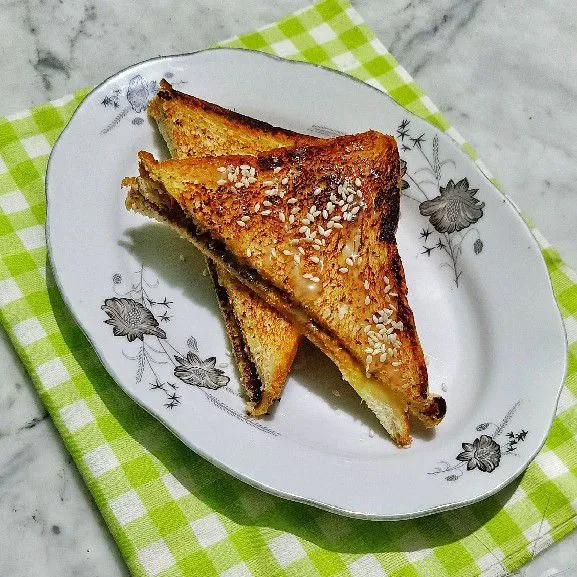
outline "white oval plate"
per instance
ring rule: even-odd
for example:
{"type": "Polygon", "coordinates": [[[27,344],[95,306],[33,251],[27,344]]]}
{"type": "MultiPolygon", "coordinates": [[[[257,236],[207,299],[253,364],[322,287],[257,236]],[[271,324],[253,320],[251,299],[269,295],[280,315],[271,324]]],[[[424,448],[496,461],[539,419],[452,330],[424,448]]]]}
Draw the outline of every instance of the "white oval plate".
{"type": "Polygon", "coordinates": [[[332,71],[244,50],[214,49],[187,55],[161,58],[138,64],[108,79],[85,99],[52,150],[47,177],[49,248],[53,269],[63,297],[111,375],[123,389],[195,451],[237,477],[274,494],[352,516],[373,519],[397,519],[421,515],[470,503],[494,493],[521,473],[542,446],[552,421],[565,370],[566,350],[564,330],[538,246],[516,210],[448,136],[409,113],[373,87],[332,71]],[[166,157],[161,137],[146,115],[146,104],[163,76],[181,90],[282,127],[320,135],[359,132],[371,128],[395,135],[407,167],[401,217],[397,237],[409,288],[409,297],[428,364],[431,390],[447,398],[447,418],[433,431],[416,430],[412,447],[402,451],[392,444],[376,420],[327,359],[308,344],[301,348],[281,401],[269,418],[247,420],[216,299],[199,252],[164,227],[125,210],[121,178],[137,174],[136,154],[141,149],[166,157]],[[445,232],[444,215],[455,195],[477,200],[483,216],[459,232],[445,232]],[[102,305],[112,297],[110,312],[140,314],[148,332],[142,341],[115,334],[102,305]],[[214,390],[188,384],[174,375],[174,368],[190,353],[185,370],[200,364],[225,387],[214,390]],[[437,219],[419,213],[425,199],[436,199],[437,219]]]}

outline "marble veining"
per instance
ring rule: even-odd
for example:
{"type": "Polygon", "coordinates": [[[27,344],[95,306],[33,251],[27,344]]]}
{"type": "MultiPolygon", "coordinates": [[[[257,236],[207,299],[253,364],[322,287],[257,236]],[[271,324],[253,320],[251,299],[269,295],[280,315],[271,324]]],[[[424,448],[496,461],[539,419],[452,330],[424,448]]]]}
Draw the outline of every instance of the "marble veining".
{"type": "MultiPolygon", "coordinates": [[[[574,56],[577,16],[573,1],[517,3],[494,0],[387,0],[353,0],[354,6],[449,119],[473,145],[512,198],[534,221],[571,266],[577,269],[577,139],[577,60],[574,56]]],[[[136,0],[65,2],[61,0],[0,0],[0,65],[3,73],[0,91],[0,114],[9,114],[83,87],[97,84],[121,68],[153,56],[193,51],[272,21],[309,3],[305,0],[270,1],[194,0],[183,4],[149,3],[145,13],[136,0]]],[[[72,576],[119,577],[129,574],[93,503],[23,369],[0,330],[0,519],[0,577],[72,576]]],[[[523,568],[523,577],[577,574],[577,531],[523,568]]]]}

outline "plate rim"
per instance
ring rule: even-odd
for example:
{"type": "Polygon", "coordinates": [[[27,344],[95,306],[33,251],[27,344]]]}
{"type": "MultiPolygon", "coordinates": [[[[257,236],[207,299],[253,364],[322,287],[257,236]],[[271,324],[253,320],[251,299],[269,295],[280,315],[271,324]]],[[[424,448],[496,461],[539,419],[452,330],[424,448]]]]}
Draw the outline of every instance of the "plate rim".
{"type": "Polygon", "coordinates": [[[568,339],[565,325],[541,249],[529,226],[514,201],[496,186],[462,147],[445,131],[407,109],[382,90],[345,72],[305,61],[287,59],[270,53],[235,47],[212,47],[189,52],[149,58],[119,70],[92,88],[76,108],[52,147],[47,166],[45,183],[46,199],[46,238],[47,252],[53,277],[65,305],[105,369],[125,394],[165,427],[185,445],[210,463],[234,477],[258,489],[278,497],[305,504],[333,513],[356,519],[375,521],[390,521],[416,518],[471,505],[497,493],[510,484],[524,472],[541,450],[546,441],[555,418],[558,404],[565,381],[568,365],[568,339]],[[134,70],[146,64],[188,57],[203,53],[218,51],[242,52],[297,66],[310,67],[341,76],[359,85],[370,88],[404,110],[407,114],[424,122],[447,137],[447,141],[463,153],[491,188],[496,190],[520,223],[526,235],[538,253],[541,271],[547,279],[548,295],[553,302],[562,335],[563,353],[562,376],[557,388],[546,428],[534,451],[527,456],[520,467],[495,486],[472,498],[451,501],[405,514],[372,514],[355,511],[274,488],[229,467],[179,434],[169,422],[150,408],[143,405],[135,394],[121,383],[116,372],[108,362],[90,335],[89,329],[74,308],[60,278],[58,268],[54,263],[51,235],[50,184],[50,175],[53,158],[63,137],[76,115],[88,105],[87,100],[91,95],[113,81],[119,76],[134,70]]]}

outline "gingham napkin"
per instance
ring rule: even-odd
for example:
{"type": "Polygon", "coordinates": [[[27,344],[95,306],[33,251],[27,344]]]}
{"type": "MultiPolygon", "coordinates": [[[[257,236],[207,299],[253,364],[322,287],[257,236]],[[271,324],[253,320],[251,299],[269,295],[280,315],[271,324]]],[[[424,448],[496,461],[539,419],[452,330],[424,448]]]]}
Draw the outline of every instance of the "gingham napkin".
{"type": "MultiPolygon", "coordinates": [[[[125,395],[109,377],[63,303],[46,263],[44,175],[51,147],[86,92],[81,92],[0,120],[0,318],[99,507],[133,575],[141,577],[214,576],[228,577],[337,576],[367,577],[502,575],[514,570],[536,553],[574,529],[577,503],[577,278],[536,230],[566,327],[569,340],[569,369],[555,421],[545,445],[512,494],[509,489],[470,507],[412,521],[375,523],[348,519],[267,495],[227,475],[193,453],[125,395]]],[[[340,69],[388,93],[402,105],[446,131],[488,172],[470,147],[363,22],[361,16],[344,0],[325,0],[255,32],[230,40],[222,45],[250,48],[340,69]]]]}

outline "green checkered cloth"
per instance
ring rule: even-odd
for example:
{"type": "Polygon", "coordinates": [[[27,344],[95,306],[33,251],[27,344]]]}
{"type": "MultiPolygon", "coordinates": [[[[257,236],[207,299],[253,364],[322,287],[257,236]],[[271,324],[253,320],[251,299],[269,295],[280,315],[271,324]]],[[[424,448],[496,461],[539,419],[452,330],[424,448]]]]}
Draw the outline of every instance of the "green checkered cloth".
{"type": "MultiPolygon", "coordinates": [[[[87,91],[83,91],[24,112],[0,119],[0,319],[41,396],[133,574],[138,577],[217,576],[225,577],[322,576],[380,577],[501,575],[514,570],[575,527],[577,502],[577,278],[536,230],[532,231],[540,242],[569,338],[569,367],[556,418],[546,443],[512,494],[510,489],[466,508],[410,521],[377,523],[349,519],[267,495],[225,474],[192,452],[135,403],[112,381],[64,305],[46,262],[44,176],[51,147],[87,91]]],[[[325,0],[262,29],[228,41],[224,45],[261,50],[342,70],[388,93],[402,105],[450,134],[491,178],[474,151],[450,124],[345,0],[325,0]]]]}

